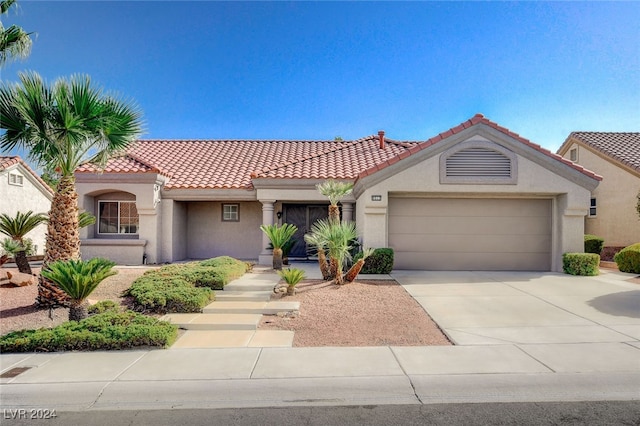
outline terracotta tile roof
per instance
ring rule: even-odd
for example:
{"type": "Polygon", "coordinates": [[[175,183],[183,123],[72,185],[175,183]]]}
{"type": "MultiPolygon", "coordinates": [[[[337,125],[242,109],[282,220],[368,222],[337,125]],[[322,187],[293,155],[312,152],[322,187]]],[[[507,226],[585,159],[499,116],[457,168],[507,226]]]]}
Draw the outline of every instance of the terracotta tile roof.
{"type": "MultiPolygon", "coordinates": [[[[586,175],[597,180],[602,180],[602,177],[593,172],[554,153],[534,143],[514,132],[493,122],[486,118],[481,114],[477,114],[470,119],[421,143],[413,145],[408,151],[399,155],[399,159],[403,159],[435,144],[474,125],[484,124],[501,132],[538,151],[577,170],[586,175]]],[[[363,178],[387,167],[390,164],[378,164],[363,171],[359,174],[358,178],[363,178]]]]}
{"type": "MultiPolygon", "coordinates": [[[[139,140],[124,155],[110,160],[103,171],[109,173],[159,173],[170,178],[164,189],[253,189],[252,179],[261,178],[284,179],[356,179],[364,177],[383,169],[473,125],[484,124],[496,129],[541,152],[593,178],[600,179],[597,175],[545,149],[494,123],[479,114],[463,123],[426,141],[397,141],[386,138],[385,149],[379,149],[379,136],[371,136],[351,141],[218,140],[139,140]]],[[[92,165],[83,165],[77,173],[88,173],[97,171],[92,165]]]]}
{"type": "Polygon", "coordinates": [[[54,193],[53,189],[37,174],[18,156],[0,156],[0,171],[3,171],[12,166],[17,164],[21,164],[44,188],[49,194],[53,195],[54,193]]]}
{"type": "Polygon", "coordinates": [[[635,170],[640,172],[640,132],[587,132],[580,131],[576,132],[572,132],[558,152],[560,152],[571,139],[576,140],[600,152],[622,164],[635,170]]]}
{"type": "Polygon", "coordinates": [[[364,169],[391,161],[415,143],[400,143],[386,138],[386,149],[379,149],[379,136],[371,136],[331,147],[328,151],[315,154],[305,158],[295,160],[287,163],[264,169],[254,174],[253,178],[318,179],[334,178],[339,179],[355,179],[364,169]]]}

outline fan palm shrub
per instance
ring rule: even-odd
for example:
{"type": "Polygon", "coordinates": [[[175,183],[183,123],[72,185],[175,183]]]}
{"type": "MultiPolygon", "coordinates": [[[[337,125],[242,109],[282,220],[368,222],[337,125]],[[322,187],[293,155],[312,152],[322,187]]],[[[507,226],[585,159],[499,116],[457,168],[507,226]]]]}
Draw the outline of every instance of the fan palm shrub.
{"type": "Polygon", "coordinates": [[[320,235],[312,233],[309,233],[304,235],[305,242],[309,245],[315,248],[318,258],[319,266],[322,276],[325,281],[332,279],[331,271],[329,263],[327,259],[324,245],[320,235]]]}
{"type": "MultiPolygon", "coordinates": [[[[60,260],[76,260],[80,258],[80,244],[78,220],[78,198],[76,190],[74,173],[78,166],[86,162],[94,163],[99,171],[111,156],[126,149],[142,132],[141,112],[133,104],[121,100],[92,85],[89,76],[76,75],[68,79],[61,78],[49,86],[36,72],[20,73],[20,83],[3,83],[0,87],[0,129],[6,130],[0,137],[0,149],[8,151],[18,148],[29,152],[29,158],[44,170],[54,170],[59,178],[52,201],[48,225],[43,269],[47,269],[48,264],[60,260]]],[[[40,278],[36,303],[39,307],[51,307],[66,305],[66,294],[49,280],[40,278]]]]}
{"type": "Polygon", "coordinates": [[[295,295],[295,286],[300,282],[306,278],[304,270],[296,268],[289,268],[279,271],[278,273],[283,280],[287,285],[287,295],[295,295]]]}
{"type": "Polygon", "coordinates": [[[4,214],[0,214],[0,233],[7,235],[12,240],[18,244],[11,250],[4,250],[8,252],[10,251],[14,256],[19,272],[29,274],[33,274],[27,258],[27,253],[31,242],[24,236],[41,224],[47,222],[47,216],[43,214],[34,214],[32,210],[25,213],[17,212],[15,216],[11,216],[4,214]]]}
{"type": "Polygon", "coordinates": [[[331,272],[336,284],[340,285],[344,283],[343,268],[347,261],[351,258],[350,251],[352,241],[357,238],[357,231],[354,222],[342,222],[334,223],[329,220],[318,220],[312,227],[312,238],[325,248],[328,255],[331,272]]]}
{"type": "Polygon", "coordinates": [[[346,283],[350,283],[354,281],[362,269],[364,265],[366,259],[375,251],[372,247],[367,249],[363,250],[362,255],[351,267],[345,275],[344,279],[346,283]]]}
{"type": "Polygon", "coordinates": [[[272,262],[274,270],[282,270],[283,256],[283,248],[296,232],[298,228],[292,224],[284,223],[281,227],[276,224],[266,225],[261,225],[260,228],[268,237],[273,247],[273,258],[272,262]]]}
{"type": "Polygon", "coordinates": [[[70,302],[69,321],[79,321],[88,317],[88,310],[85,302],[87,297],[94,291],[103,280],[118,273],[112,269],[116,262],[101,258],[94,258],[88,261],[75,260],[61,261],[57,261],[49,264],[47,268],[42,270],[41,274],[46,278],[52,281],[63,291],[68,295],[70,302]]]}
{"type": "Polygon", "coordinates": [[[330,204],[328,210],[329,219],[330,223],[340,223],[340,214],[338,204],[340,200],[351,193],[353,189],[353,183],[349,182],[342,182],[330,179],[316,185],[317,190],[324,196],[328,197],[330,204]]]}

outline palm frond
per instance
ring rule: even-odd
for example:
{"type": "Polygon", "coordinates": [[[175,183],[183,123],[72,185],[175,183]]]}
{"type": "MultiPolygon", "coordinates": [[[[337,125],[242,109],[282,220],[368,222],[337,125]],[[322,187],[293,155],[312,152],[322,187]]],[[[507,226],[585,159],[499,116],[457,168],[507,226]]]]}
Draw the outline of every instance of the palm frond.
{"type": "Polygon", "coordinates": [[[272,244],[274,249],[282,249],[285,244],[293,237],[298,228],[292,224],[284,223],[281,227],[276,224],[268,225],[261,225],[260,228],[267,236],[272,244]]]}
{"type": "Polygon", "coordinates": [[[25,236],[27,234],[41,224],[46,222],[48,219],[46,215],[41,213],[39,214],[34,214],[32,210],[25,213],[17,212],[15,216],[10,216],[7,214],[0,214],[0,233],[4,234],[17,241],[21,241],[25,236]]]}
{"type": "Polygon", "coordinates": [[[349,182],[343,182],[330,179],[316,185],[317,190],[324,196],[326,196],[329,200],[331,205],[336,206],[339,201],[347,195],[351,193],[353,189],[353,183],[349,182]]]}
{"type": "Polygon", "coordinates": [[[49,264],[41,271],[41,275],[47,279],[52,281],[66,293],[69,297],[75,301],[80,302],[87,298],[98,286],[104,279],[117,273],[112,269],[115,263],[109,260],[100,258],[95,258],[88,261],[75,260],[61,261],[57,261],[49,264]]]}

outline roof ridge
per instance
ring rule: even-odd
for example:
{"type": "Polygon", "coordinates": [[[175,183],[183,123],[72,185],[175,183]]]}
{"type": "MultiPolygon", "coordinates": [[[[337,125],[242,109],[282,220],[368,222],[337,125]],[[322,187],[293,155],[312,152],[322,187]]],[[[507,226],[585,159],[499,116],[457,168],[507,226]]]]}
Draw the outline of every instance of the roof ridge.
{"type": "Polygon", "coordinates": [[[0,170],[6,170],[6,168],[10,167],[17,164],[23,167],[52,195],[56,193],[51,186],[42,179],[18,154],[13,156],[0,156],[0,158],[5,158],[9,160],[9,163],[5,164],[0,170]]]}
{"type": "Polygon", "coordinates": [[[373,166],[361,172],[355,180],[363,178],[387,167],[394,163],[417,153],[453,135],[478,124],[484,124],[507,135],[532,148],[575,169],[588,176],[598,180],[603,180],[601,176],[548,150],[539,145],[534,143],[515,132],[488,119],[483,114],[477,113],[471,118],[439,134],[409,148],[406,153],[402,153],[397,156],[398,160],[391,163],[389,160],[385,163],[373,166]]]}
{"type": "Polygon", "coordinates": [[[169,174],[163,171],[158,167],[153,165],[145,160],[141,159],[138,155],[133,154],[130,152],[126,152],[122,154],[124,155],[122,156],[128,156],[133,160],[151,169],[152,172],[156,172],[167,176],[171,176],[169,174]]]}
{"type": "Polygon", "coordinates": [[[331,153],[354,145],[368,138],[372,138],[374,136],[369,136],[351,141],[326,141],[329,142],[339,142],[336,147],[331,147],[325,150],[318,153],[311,154],[299,159],[290,160],[290,161],[269,167],[250,173],[250,176],[252,179],[257,178],[261,175],[270,172],[299,163],[331,153]]]}

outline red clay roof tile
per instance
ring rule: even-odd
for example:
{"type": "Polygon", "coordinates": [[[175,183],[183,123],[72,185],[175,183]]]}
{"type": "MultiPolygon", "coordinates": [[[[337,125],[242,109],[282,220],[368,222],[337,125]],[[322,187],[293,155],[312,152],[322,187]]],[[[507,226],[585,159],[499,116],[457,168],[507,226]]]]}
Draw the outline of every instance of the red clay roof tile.
{"type": "Polygon", "coordinates": [[[19,156],[0,156],[0,171],[6,170],[8,168],[16,164],[21,164],[49,193],[53,195],[54,193],[53,189],[37,174],[29,167],[27,163],[22,160],[19,156]]]}
{"type": "Polygon", "coordinates": [[[640,132],[590,132],[579,131],[571,133],[565,142],[557,152],[561,152],[566,145],[573,139],[574,139],[602,153],[612,159],[640,172],[640,132]]]}

